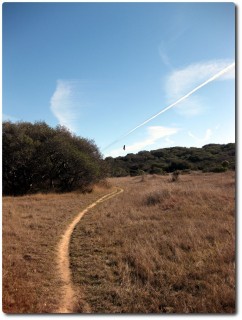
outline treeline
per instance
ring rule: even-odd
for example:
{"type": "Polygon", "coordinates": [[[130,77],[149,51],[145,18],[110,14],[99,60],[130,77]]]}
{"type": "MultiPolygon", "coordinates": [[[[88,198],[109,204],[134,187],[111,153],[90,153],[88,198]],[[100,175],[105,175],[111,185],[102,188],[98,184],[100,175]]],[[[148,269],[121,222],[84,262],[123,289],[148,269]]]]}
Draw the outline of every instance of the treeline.
{"type": "Polygon", "coordinates": [[[34,124],[26,122],[20,122],[16,123],[8,122],[3,122],[2,152],[3,150],[2,165],[3,195],[22,195],[28,193],[55,191],[58,192],[66,192],[76,190],[85,191],[89,190],[94,183],[102,179],[106,176],[107,172],[105,168],[105,163],[97,147],[94,142],[71,134],[65,127],[59,126],[52,128],[44,122],[37,122],[34,124]]]}
{"type": "Polygon", "coordinates": [[[177,170],[185,171],[189,172],[191,170],[201,170],[205,172],[223,172],[229,169],[234,170],[235,168],[235,143],[231,143],[227,144],[210,144],[206,145],[201,148],[197,148],[193,147],[189,148],[183,147],[174,147],[148,151],[142,151],[136,154],[131,153],[123,157],[112,158],[108,156],[105,160],[108,164],[110,175],[117,177],[130,175],[132,176],[139,175],[143,173],[156,174],[163,174],[176,171],[177,170]]]}

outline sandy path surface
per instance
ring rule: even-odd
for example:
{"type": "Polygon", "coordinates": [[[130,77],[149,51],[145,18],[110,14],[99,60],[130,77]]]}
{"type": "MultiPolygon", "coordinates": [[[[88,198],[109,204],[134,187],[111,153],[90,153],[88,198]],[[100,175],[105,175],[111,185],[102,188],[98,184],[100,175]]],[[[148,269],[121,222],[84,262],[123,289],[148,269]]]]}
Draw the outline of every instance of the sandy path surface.
{"type": "Polygon", "coordinates": [[[74,285],[71,280],[71,272],[69,266],[69,245],[72,233],[75,227],[82,217],[86,213],[91,209],[100,203],[106,201],[124,191],[120,188],[116,188],[116,190],[102,197],[87,207],[77,215],[75,219],[71,223],[68,227],[63,235],[61,240],[58,245],[57,258],[57,262],[58,268],[60,275],[60,277],[63,283],[63,298],[61,302],[60,301],[60,306],[57,313],[75,313],[78,303],[82,300],[83,309],[83,313],[91,313],[91,309],[90,307],[81,296],[80,292],[76,292],[74,285]]]}

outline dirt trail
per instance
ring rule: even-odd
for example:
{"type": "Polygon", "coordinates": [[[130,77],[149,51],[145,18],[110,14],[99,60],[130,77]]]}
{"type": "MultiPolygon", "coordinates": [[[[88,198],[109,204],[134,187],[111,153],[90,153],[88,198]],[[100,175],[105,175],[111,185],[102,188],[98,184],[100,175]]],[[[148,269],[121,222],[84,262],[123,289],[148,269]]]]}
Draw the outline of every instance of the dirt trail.
{"type": "Polygon", "coordinates": [[[68,227],[63,235],[61,240],[58,245],[57,260],[58,268],[63,285],[63,298],[58,309],[57,313],[75,313],[75,310],[80,299],[82,299],[83,313],[91,313],[91,308],[84,300],[81,296],[80,292],[77,293],[71,280],[71,272],[69,266],[69,246],[71,235],[76,225],[80,220],[83,216],[87,212],[98,204],[108,200],[124,191],[120,188],[116,188],[116,190],[102,197],[87,207],[77,215],[75,219],[71,223],[68,227]]]}

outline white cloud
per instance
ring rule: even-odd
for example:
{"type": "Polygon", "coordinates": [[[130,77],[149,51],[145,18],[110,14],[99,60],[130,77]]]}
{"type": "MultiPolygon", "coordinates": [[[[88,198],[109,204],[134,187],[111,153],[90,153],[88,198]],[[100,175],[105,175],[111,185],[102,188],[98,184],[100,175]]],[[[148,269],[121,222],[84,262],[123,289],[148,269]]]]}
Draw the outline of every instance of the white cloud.
{"type": "Polygon", "coordinates": [[[77,95],[78,91],[76,86],[77,82],[73,81],[65,80],[58,80],[56,89],[51,98],[50,103],[51,110],[59,122],[59,124],[63,125],[70,129],[71,131],[75,131],[77,128],[77,121],[80,114],[79,105],[77,95]]]}
{"type": "Polygon", "coordinates": [[[160,57],[164,65],[172,69],[173,69],[173,65],[170,58],[170,54],[174,49],[174,47],[182,36],[184,36],[189,27],[188,28],[187,21],[184,17],[180,12],[177,12],[172,18],[172,24],[171,22],[172,27],[166,35],[161,41],[158,48],[160,57]]]}
{"type": "MultiPolygon", "coordinates": [[[[169,103],[174,101],[180,98],[186,94],[197,86],[225,68],[230,64],[234,62],[230,60],[214,60],[212,61],[202,62],[191,64],[184,68],[173,70],[168,76],[166,80],[166,84],[165,88],[167,99],[169,103]]],[[[177,112],[183,115],[194,115],[202,113],[203,107],[201,101],[197,95],[193,95],[195,96],[190,97],[176,107],[177,112]]],[[[216,80],[229,80],[235,78],[235,68],[225,74],[216,80]]]]}
{"type": "Polygon", "coordinates": [[[164,65],[172,69],[173,69],[173,67],[170,61],[170,59],[167,54],[165,49],[164,45],[161,44],[159,47],[159,54],[162,61],[164,65]]]}
{"type": "Polygon", "coordinates": [[[2,114],[2,121],[11,121],[14,122],[19,120],[15,117],[10,115],[4,114],[2,114]]]}
{"type": "Polygon", "coordinates": [[[204,107],[201,100],[198,96],[194,95],[194,96],[188,98],[182,102],[177,105],[175,110],[181,115],[183,115],[189,117],[198,115],[202,113],[204,109],[204,107]]]}
{"type": "MultiPolygon", "coordinates": [[[[132,153],[134,153],[140,151],[149,146],[149,147],[153,145],[159,140],[165,137],[166,143],[169,136],[176,134],[179,130],[178,128],[172,128],[160,126],[151,126],[147,128],[147,136],[144,140],[136,142],[130,145],[126,145],[126,149],[125,152],[132,153]]],[[[115,157],[121,155],[122,152],[120,148],[111,151],[105,156],[110,156],[115,157]]]]}
{"type": "Polygon", "coordinates": [[[210,140],[210,139],[212,135],[212,131],[211,129],[207,129],[203,138],[200,138],[193,134],[193,133],[189,131],[188,134],[191,137],[200,145],[202,145],[210,140]]]}

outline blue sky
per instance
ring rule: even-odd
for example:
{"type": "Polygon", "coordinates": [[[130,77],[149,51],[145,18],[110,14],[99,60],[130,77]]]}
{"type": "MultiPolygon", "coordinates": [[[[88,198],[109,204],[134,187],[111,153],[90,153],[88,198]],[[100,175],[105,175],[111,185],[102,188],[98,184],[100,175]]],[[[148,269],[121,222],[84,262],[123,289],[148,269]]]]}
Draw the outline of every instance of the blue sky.
{"type": "Polygon", "coordinates": [[[77,135],[94,140],[105,156],[113,156],[124,155],[128,153],[174,146],[200,146],[210,143],[227,143],[235,141],[235,79],[233,70],[205,86],[181,103],[162,114],[124,138],[118,139],[142,122],[177,100],[195,87],[235,61],[235,7],[233,3],[3,3],[3,61],[2,65],[3,79],[3,120],[21,121],[45,121],[52,126],[59,124],[65,125],[77,135]],[[119,141],[107,148],[115,139],[119,141]],[[121,149],[125,143],[126,150],[121,149]]]}

